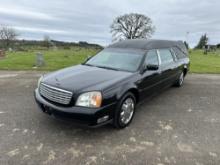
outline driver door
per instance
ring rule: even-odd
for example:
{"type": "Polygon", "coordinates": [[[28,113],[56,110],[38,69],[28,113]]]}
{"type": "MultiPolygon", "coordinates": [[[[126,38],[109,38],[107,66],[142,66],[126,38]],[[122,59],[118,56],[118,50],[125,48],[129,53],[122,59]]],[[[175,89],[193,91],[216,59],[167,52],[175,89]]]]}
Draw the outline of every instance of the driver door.
{"type": "Polygon", "coordinates": [[[144,67],[151,65],[158,66],[158,69],[154,70],[145,69],[145,70],[141,75],[141,81],[139,85],[139,86],[141,97],[142,98],[149,96],[157,92],[161,82],[161,72],[159,66],[159,56],[157,50],[149,50],[145,58],[144,65],[144,67]]]}

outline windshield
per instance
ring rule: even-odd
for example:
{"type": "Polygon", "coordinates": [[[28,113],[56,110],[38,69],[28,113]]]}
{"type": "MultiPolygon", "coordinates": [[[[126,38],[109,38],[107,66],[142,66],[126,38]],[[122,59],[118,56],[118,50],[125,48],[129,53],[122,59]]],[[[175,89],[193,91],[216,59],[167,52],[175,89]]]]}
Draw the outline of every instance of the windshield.
{"type": "Polygon", "coordinates": [[[133,52],[114,50],[104,50],[99,53],[86,62],[85,65],[89,65],[93,66],[106,68],[109,69],[121,70],[133,72],[138,70],[144,54],[142,53],[138,54],[140,53],[133,52]]]}

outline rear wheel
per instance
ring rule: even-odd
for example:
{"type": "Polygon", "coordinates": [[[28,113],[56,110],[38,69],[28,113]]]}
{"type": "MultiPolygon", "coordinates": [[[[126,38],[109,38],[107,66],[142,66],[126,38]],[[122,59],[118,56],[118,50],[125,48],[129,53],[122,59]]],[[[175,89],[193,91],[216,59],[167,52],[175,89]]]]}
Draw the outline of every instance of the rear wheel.
{"type": "Polygon", "coordinates": [[[114,122],[114,126],[117,128],[124,128],[130,124],[133,118],[135,111],[136,100],[134,95],[133,94],[129,92],[130,93],[125,94],[120,101],[117,107],[115,114],[114,122]]]}

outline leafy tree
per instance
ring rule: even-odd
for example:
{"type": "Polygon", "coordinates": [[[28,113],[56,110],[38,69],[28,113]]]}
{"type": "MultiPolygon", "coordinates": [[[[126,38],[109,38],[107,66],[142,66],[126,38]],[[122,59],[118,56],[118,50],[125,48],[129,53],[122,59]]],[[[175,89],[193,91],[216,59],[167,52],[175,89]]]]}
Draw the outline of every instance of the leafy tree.
{"type": "Polygon", "coordinates": [[[113,36],[113,41],[115,41],[127,39],[149,38],[151,37],[155,30],[155,26],[152,25],[152,20],[148,17],[144,15],[135,13],[130,13],[132,14],[126,14],[115,18],[110,28],[111,28],[112,38],[113,36]]]}
{"type": "Polygon", "coordinates": [[[189,45],[185,40],[184,43],[187,49],[189,49],[189,45]]]}
{"type": "Polygon", "coordinates": [[[206,34],[202,35],[196,47],[198,49],[202,49],[206,44],[207,46],[208,40],[208,38],[206,34]]]}

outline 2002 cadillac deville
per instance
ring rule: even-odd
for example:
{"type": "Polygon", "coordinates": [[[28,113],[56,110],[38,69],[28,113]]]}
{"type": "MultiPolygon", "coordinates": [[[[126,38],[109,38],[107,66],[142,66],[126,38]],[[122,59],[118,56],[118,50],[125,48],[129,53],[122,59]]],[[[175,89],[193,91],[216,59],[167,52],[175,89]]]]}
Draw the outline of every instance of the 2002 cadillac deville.
{"type": "Polygon", "coordinates": [[[130,124],[134,115],[136,105],[146,97],[159,92],[162,89],[174,85],[179,87],[182,86],[184,79],[189,69],[189,60],[187,50],[183,42],[179,41],[149,40],[139,39],[137,40],[128,40],[119,42],[109,46],[99,53],[80,65],[71,67],[42,76],[39,80],[38,87],[35,91],[35,98],[42,111],[46,113],[65,120],[69,119],[83,123],[89,126],[98,126],[109,123],[113,123],[116,128],[124,128],[130,124]]]}

